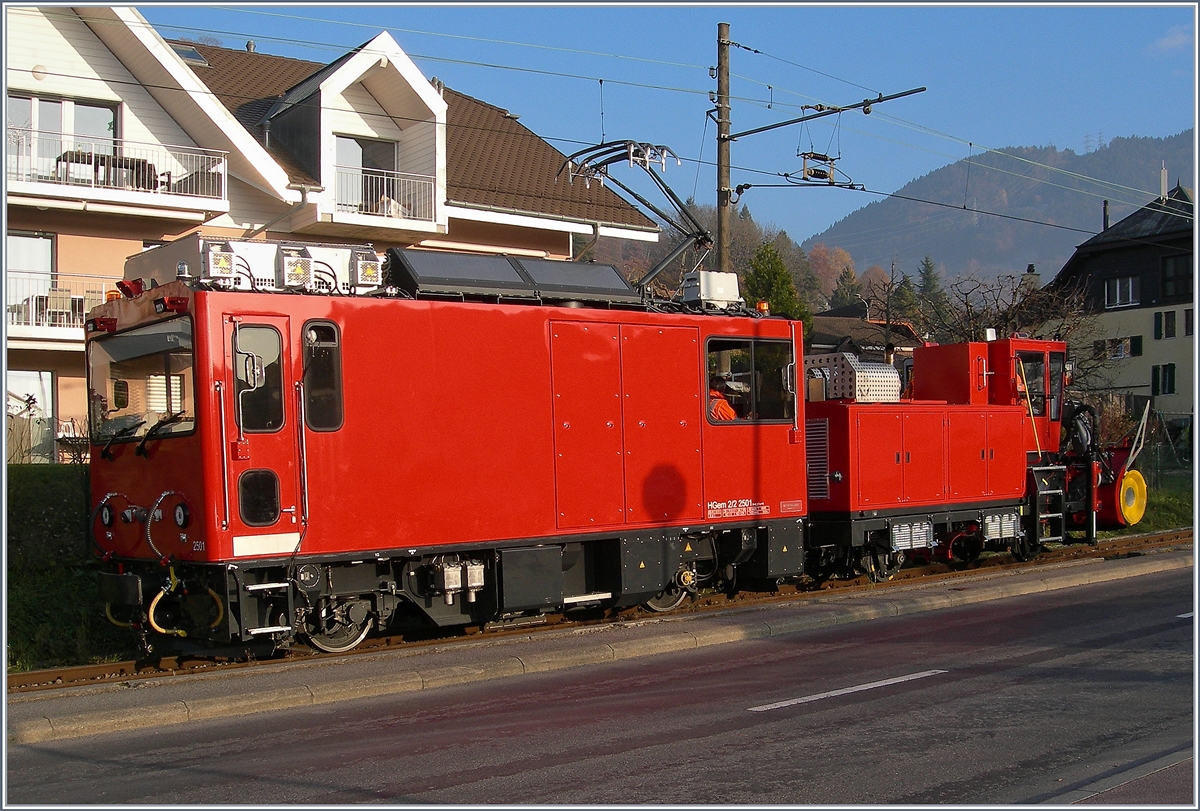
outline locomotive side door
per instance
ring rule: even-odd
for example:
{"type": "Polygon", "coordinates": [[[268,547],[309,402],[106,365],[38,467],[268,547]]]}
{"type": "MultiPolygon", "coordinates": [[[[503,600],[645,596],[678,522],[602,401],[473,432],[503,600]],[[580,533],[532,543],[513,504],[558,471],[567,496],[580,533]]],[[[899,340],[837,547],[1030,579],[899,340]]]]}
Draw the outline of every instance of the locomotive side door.
{"type": "Polygon", "coordinates": [[[244,315],[223,315],[225,372],[221,390],[225,490],[223,522],[231,532],[234,558],[293,553],[301,540],[301,521],[296,402],[290,352],[290,322],[286,316],[244,315]]]}

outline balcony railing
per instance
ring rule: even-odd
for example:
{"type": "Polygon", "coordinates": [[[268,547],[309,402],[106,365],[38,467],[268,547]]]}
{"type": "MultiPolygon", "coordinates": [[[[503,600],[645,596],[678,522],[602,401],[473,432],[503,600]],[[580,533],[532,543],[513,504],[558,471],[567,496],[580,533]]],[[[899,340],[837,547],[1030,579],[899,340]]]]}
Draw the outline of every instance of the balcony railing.
{"type": "Polygon", "coordinates": [[[429,176],[366,168],[337,166],[336,171],[336,207],[339,212],[356,213],[399,219],[434,221],[434,178],[429,176]]]}
{"type": "Polygon", "coordinates": [[[189,147],[180,147],[39,131],[8,127],[6,141],[6,180],[45,183],[65,186],[137,191],[225,200],[227,185],[227,152],[189,147]]]}
{"type": "Polygon", "coordinates": [[[60,273],[52,274],[10,270],[5,273],[6,297],[6,318],[8,326],[33,327],[50,327],[78,330],[78,339],[83,340],[82,328],[88,312],[95,306],[104,302],[108,291],[116,291],[115,278],[60,273]]]}

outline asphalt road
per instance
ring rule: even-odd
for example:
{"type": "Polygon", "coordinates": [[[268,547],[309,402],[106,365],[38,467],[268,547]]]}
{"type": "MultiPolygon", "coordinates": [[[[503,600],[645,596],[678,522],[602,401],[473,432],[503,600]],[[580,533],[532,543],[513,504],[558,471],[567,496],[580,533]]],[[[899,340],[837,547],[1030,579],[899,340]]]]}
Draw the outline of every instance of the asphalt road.
{"type": "MultiPolygon", "coordinates": [[[[1194,721],[1193,628],[1192,571],[1180,570],[1040,594],[539,675],[128,733],[8,747],[7,800],[10,804],[251,804],[438,803],[988,804],[1077,802],[1121,784],[1151,802],[1170,802],[1136,787],[1145,775],[1192,757],[1194,721]]],[[[1174,780],[1177,793],[1191,781],[1174,780]]]]}

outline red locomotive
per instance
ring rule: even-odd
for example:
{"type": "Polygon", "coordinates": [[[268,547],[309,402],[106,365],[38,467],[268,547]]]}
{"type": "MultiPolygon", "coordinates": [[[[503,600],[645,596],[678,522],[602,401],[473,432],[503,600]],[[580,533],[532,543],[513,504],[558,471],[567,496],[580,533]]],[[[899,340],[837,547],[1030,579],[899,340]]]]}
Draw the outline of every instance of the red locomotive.
{"type": "Polygon", "coordinates": [[[369,246],[227,241],[195,235],[130,259],[120,297],[89,313],[87,351],[91,425],[92,538],[104,564],[100,588],[112,621],[135,628],[147,649],[164,639],[215,646],[286,645],[299,637],[328,652],[349,650],[371,631],[412,621],[450,625],[514,622],[575,609],[645,605],[668,611],[700,589],[770,588],[783,581],[862,571],[888,578],[907,552],[967,560],[989,545],[1035,555],[1039,543],[1102,524],[1135,523],[1144,504],[1144,483],[1096,445],[1094,412],[1065,412],[1063,343],[1019,340],[920,349],[910,398],[863,396],[871,379],[899,394],[896,374],[846,357],[804,360],[800,323],[750,312],[711,275],[695,281],[682,301],[650,300],[608,266],[392,249],[382,262],[369,246]]]}

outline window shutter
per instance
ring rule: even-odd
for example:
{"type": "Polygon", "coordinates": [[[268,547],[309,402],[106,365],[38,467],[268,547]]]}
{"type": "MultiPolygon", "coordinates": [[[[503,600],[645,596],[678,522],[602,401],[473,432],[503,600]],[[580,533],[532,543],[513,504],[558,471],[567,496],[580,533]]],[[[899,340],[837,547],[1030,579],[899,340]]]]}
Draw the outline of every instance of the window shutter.
{"type": "Polygon", "coordinates": [[[1135,336],[1131,336],[1129,340],[1130,354],[1131,357],[1138,357],[1142,355],[1142,335],[1137,335],[1135,336]]]}
{"type": "Polygon", "coordinates": [[[1152,396],[1156,396],[1160,394],[1160,366],[1154,365],[1156,366],[1152,366],[1152,372],[1151,389],[1152,396]]]}
{"type": "Polygon", "coordinates": [[[1160,340],[1163,336],[1163,314],[1157,311],[1154,315],[1154,340],[1160,340]]]}

